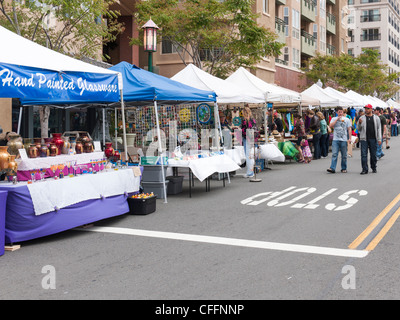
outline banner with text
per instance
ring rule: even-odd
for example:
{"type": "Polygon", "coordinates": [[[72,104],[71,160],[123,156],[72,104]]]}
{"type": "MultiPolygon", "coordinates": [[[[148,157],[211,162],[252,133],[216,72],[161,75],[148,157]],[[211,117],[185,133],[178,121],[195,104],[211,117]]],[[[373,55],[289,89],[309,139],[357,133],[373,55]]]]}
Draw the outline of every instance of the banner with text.
{"type": "Polygon", "coordinates": [[[115,102],[119,101],[119,95],[118,78],[117,74],[108,74],[81,72],[60,72],[37,68],[0,63],[0,98],[20,98],[21,104],[26,105],[62,104],[87,103],[115,102]]]}

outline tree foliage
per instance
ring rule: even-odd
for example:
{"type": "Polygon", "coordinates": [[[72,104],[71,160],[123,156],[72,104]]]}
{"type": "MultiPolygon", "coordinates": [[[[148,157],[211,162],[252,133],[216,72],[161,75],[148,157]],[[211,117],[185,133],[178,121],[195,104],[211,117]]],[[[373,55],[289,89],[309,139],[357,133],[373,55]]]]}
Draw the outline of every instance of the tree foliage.
{"type": "Polygon", "coordinates": [[[352,90],[364,95],[372,95],[376,92],[380,98],[386,99],[391,97],[399,90],[399,86],[394,82],[400,75],[399,73],[389,73],[387,65],[382,63],[379,57],[379,51],[371,49],[364,49],[362,53],[356,57],[346,54],[342,54],[338,56],[321,55],[319,54],[308,61],[307,65],[303,70],[307,79],[316,82],[320,79],[325,85],[343,91],[348,90],[352,90]]]}
{"type": "MultiPolygon", "coordinates": [[[[279,55],[283,45],[276,41],[277,37],[275,32],[258,25],[256,21],[257,15],[253,13],[252,6],[253,0],[228,0],[224,1],[214,0],[141,0],[137,2],[135,18],[138,26],[142,26],[150,18],[160,27],[158,39],[169,40],[177,50],[183,62],[190,61],[201,69],[205,69],[212,74],[224,78],[239,67],[253,67],[264,57],[279,55]]],[[[141,44],[144,35],[140,33],[138,38],[132,40],[131,44],[141,44]]]]}
{"type": "Polygon", "coordinates": [[[102,44],[114,40],[122,26],[116,19],[120,14],[116,11],[110,10],[109,7],[115,0],[30,0],[23,1],[19,0],[0,0],[0,24],[10,30],[20,35],[58,52],[73,55],[79,58],[83,56],[93,58],[97,58],[102,51],[102,44]]]}

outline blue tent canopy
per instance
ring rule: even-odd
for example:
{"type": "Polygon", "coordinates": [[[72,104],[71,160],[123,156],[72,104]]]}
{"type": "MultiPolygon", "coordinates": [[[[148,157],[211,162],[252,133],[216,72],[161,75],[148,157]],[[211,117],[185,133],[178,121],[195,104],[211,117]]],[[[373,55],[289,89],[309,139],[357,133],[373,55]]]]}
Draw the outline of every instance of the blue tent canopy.
{"type": "Polygon", "coordinates": [[[66,104],[77,103],[82,104],[98,102],[116,102],[120,100],[120,84],[117,72],[89,64],[49,49],[16,34],[0,26],[0,41],[5,44],[0,51],[0,98],[19,98],[22,105],[31,104],[66,104]]]}
{"type": "Polygon", "coordinates": [[[125,102],[132,104],[132,102],[137,105],[142,104],[147,104],[154,101],[161,103],[165,102],[174,103],[201,102],[207,102],[216,101],[216,92],[200,90],[170,79],[145,70],[126,62],[122,62],[108,69],[122,73],[123,83],[123,98],[125,102]]]}

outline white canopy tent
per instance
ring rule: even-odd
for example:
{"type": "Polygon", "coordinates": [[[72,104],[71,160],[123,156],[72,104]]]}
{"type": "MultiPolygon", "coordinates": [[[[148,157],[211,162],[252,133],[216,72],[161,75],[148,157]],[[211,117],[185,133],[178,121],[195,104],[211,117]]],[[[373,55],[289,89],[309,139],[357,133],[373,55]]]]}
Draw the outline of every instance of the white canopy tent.
{"type": "MultiPolygon", "coordinates": [[[[82,82],[81,86],[85,89],[86,83],[86,79],[89,81],[92,75],[108,75],[117,77],[119,96],[121,104],[122,114],[125,154],[127,154],[126,145],[126,136],[124,110],[124,104],[122,92],[123,88],[123,83],[121,74],[115,71],[99,67],[73,58],[47,48],[16,34],[7,29],[0,26],[0,40],[3,44],[3,48],[0,51],[0,74],[3,78],[0,82],[3,86],[1,88],[0,97],[29,99],[44,98],[48,92],[49,104],[54,104],[53,95],[57,88],[52,88],[57,85],[60,92],[58,104],[68,104],[68,93],[66,83],[66,79],[68,75],[79,75],[82,82]],[[44,82],[44,76],[38,72],[58,73],[58,84],[48,82],[44,82]],[[31,96],[38,93],[39,84],[48,91],[41,96],[31,96]],[[6,89],[10,90],[14,89],[10,97],[5,93],[6,89]],[[18,76],[15,74],[19,67],[22,71],[18,76]],[[20,92],[21,96],[15,96],[16,89],[20,92]],[[9,80],[14,76],[14,81],[9,80]],[[12,71],[10,71],[10,67],[13,67],[12,71]],[[20,74],[26,77],[22,78],[20,74]],[[61,101],[65,98],[65,102],[61,101]]],[[[95,102],[91,96],[91,98],[75,101],[72,103],[84,103],[105,102],[96,100],[95,102]]],[[[22,108],[21,106],[18,125],[18,134],[20,129],[22,116],[22,108]]],[[[84,93],[82,89],[81,96],[85,97],[85,93],[89,93],[87,89],[84,93]]],[[[76,88],[80,87],[78,83],[72,83],[76,88]]],[[[36,105],[33,101],[26,104],[29,105],[36,105]]],[[[102,95],[94,93],[94,96],[100,97],[102,95]]],[[[98,90],[103,90],[99,86],[98,90]]]]}
{"type": "Polygon", "coordinates": [[[190,64],[171,78],[171,79],[182,83],[202,90],[213,91],[217,94],[217,103],[265,103],[265,97],[261,92],[253,90],[248,90],[233,83],[229,83],[202,70],[192,64],[190,64]]]}
{"type": "Polygon", "coordinates": [[[374,108],[377,106],[375,101],[374,101],[370,99],[366,96],[360,94],[352,90],[349,90],[349,91],[345,93],[345,95],[355,101],[359,101],[360,105],[363,107],[368,104],[371,104],[373,107],[374,108]]]}
{"type": "Polygon", "coordinates": [[[380,99],[376,97],[373,97],[368,95],[367,97],[371,100],[376,102],[377,106],[382,108],[385,109],[389,107],[389,105],[387,103],[380,99]]]}
{"type": "Polygon", "coordinates": [[[266,102],[279,103],[286,104],[301,103],[301,94],[297,92],[272,84],[265,82],[242,67],[240,67],[231,75],[224,81],[235,84],[243,88],[247,91],[258,91],[262,93],[265,97],[266,102]]]}
{"type": "Polygon", "coordinates": [[[392,99],[388,99],[386,103],[391,107],[398,109],[400,109],[400,104],[392,99]]]}
{"type": "Polygon", "coordinates": [[[320,100],[320,106],[322,107],[326,107],[339,106],[340,104],[340,100],[331,96],[327,93],[319,86],[316,84],[314,84],[308,88],[301,93],[309,96],[314,97],[320,100]]]}
{"type": "Polygon", "coordinates": [[[340,106],[344,106],[351,107],[351,106],[356,107],[362,107],[362,105],[356,100],[354,100],[349,97],[348,97],[343,93],[330,87],[325,87],[327,88],[323,89],[326,93],[333,97],[335,97],[339,99],[340,101],[340,106]]]}

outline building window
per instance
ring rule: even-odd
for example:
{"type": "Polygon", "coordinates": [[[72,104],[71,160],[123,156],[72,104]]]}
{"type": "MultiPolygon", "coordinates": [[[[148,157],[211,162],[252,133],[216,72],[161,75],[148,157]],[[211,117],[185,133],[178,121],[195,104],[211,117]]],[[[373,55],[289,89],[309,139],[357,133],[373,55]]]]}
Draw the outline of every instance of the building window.
{"type": "Polygon", "coordinates": [[[362,29],[361,39],[359,40],[364,41],[369,41],[380,40],[381,38],[381,34],[379,33],[379,29],[364,29],[363,31],[362,29]]]}
{"type": "Polygon", "coordinates": [[[320,14],[321,18],[325,18],[326,16],[326,0],[320,0],[320,14]]]}
{"type": "Polygon", "coordinates": [[[286,26],[285,27],[285,34],[287,38],[289,35],[289,7],[284,7],[284,21],[286,26]]]}
{"type": "Polygon", "coordinates": [[[326,52],[326,28],[322,26],[320,26],[320,31],[321,29],[320,36],[320,51],[325,52],[326,52]]]}
{"type": "Polygon", "coordinates": [[[284,60],[287,64],[289,61],[289,47],[284,47],[284,60]]]}
{"type": "Polygon", "coordinates": [[[300,15],[298,10],[292,9],[292,37],[296,39],[300,39],[300,15]]]}
{"type": "Polygon", "coordinates": [[[177,53],[181,51],[181,48],[177,48],[177,46],[173,44],[170,40],[164,39],[162,39],[162,54],[168,54],[177,53]]]}
{"type": "Polygon", "coordinates": [[[269,14],[268,13],[269,9],[268,0],[263,0],[263,13],[269,14]]]}
{"type": "Polygon", "coordinates": [[[363,10],[360,19],[361,22],[365,22],[380,21],[381,19],[380,10],[378,9],[374,9],[372,10],[363,10]]]}
{"type": "Polygon", "coordinates": [[[318,47],[318,26],[317,24],[313,24],[313,36],[315,40],[315,49],[319,48],[318,47]]]}
{"type": "Polygon", "coordinates": [[[298,68],[300,68],[300,50],[298,49],[293,48],[293,64],[292,62],[293,67],[298,68]]]}

